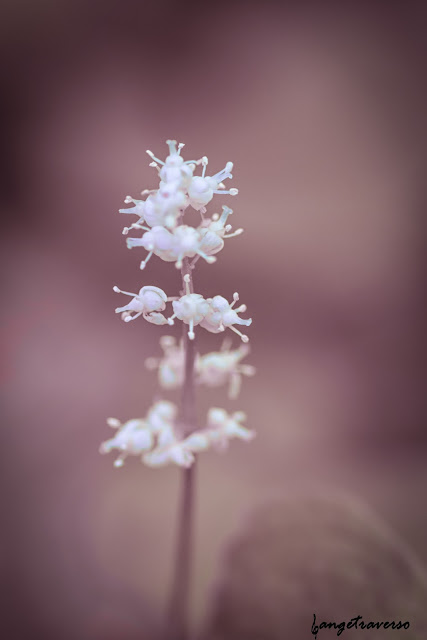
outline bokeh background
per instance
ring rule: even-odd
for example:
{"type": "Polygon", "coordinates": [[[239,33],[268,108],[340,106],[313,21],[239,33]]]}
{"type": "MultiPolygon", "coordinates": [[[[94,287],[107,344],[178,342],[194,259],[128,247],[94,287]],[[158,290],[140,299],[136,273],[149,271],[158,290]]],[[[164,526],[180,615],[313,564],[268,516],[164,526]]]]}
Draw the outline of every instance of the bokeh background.
{"type": "MultiPolygon", "coordinates": [[[[2,110],[2,233],[1,392],[3,403],[2,451],[3,627],[8,638],[106,640],[148,637],[161,621],[170,572],[179,481],[178,469],[152,471],[131,460],[120,471],[97,452],[100,442],[111,435],[104,418],[143,416],[157,390],[155,376],[143,369],[144,358],[160,353],[156,342],[163,330],[140,321],[125,326],[113,312],[119,301],[111,286],[133,291],[144,284],[157,284],[173,296],[180,285],[177,271],[153,258],[144,274],[137,269],[142,255],[127,250],[120,231],[126,222],[117,212],[125,196],[156,185],[145,148],[164,158],[168,137],[185,142],[185,157],[207,155],[213,172],[234,161],[233,183],[240,191],[238,198],[216,196],[217,209],[224,203],[234,207],[233,224],[245,227],[244,235],[229,240],[216,265],[197,264],[196,289],[207,295],[240,293],[252,316],[250,359],[259,374],[246,382],[238,402],[231,403],[219,393],[200,392],[199,416],[212,404],[246,411],[259,436],[251,445],[235,444],[225,456],[206,455],[199,466],[192,620],[195,626],[202,620],[224,542],[250,508],[271,496],[282,497],[296,491],[345,490],[367,503],[394,528],[421,559],[427,561],[425,378],[425,175],[425,3],[175,2],[168,0],[3,0],[0,17],[2,110]]],[[[200,332],[199,349],[213,350],[218,337],[200,332]]]]}

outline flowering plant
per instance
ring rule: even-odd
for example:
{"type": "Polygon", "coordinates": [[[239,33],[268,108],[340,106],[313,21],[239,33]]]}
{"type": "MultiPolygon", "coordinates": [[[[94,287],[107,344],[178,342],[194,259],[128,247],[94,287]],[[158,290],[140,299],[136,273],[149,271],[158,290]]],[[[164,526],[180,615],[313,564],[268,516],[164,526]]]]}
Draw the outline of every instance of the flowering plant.
{"type": "Polygon", "coordinates": [[[168,335],[159,338],[164,357],[147,359],[146,367],[157,371],[159,384],[164,390],[181,387],[181,406],[165,400],[157,401],[148,411],[145,417],[122,422],[115,418],[108,418],[107,423],[116,430],[115,436],[101,444],[100,453],[107,453],[115,449],[120,452],[113,465],[120,468],[128,456],[140,456],[143,462],[150,467],[160,467],[172,463],[184,468],[184,482],[175,576],[171,600],[169,637],[186,638],[186,604],[189,582],[190,542],[194,479],[194,465],[197,454],[208,449],[225,450],[231,438],[250,441],[255,434],[243,425],[246,416],[241,410],[229,415],[224,409],[214,407],[209,409],[204,427],[198,428],[194,401],[195,385],[211,387],[227,385],[229,398],[234,399],[239,395],[242,377],[255,374],[254,368],[240,362],[249,352],[248,337],[235,326],[249,326],[253,320],[240,317],[246,310],[246,305],[235,306],[240,297],[235,292],[231,302],[222,296],[205,297],[194,291],[193,271],[200,257],[209,264],[215,262],[227,239],[242,234],[243,228],[232,232],[228,220],[233,211],[227,206],[222,206],[222,213],[207,214],[207,206],[216,194],[236,196],[238,189],[226,190],[223,180],[232,178],[233,163],[227,162],[224,169],[211,176],[206,175],[208,160],[206,156],[198,160],[184,161],[181,152],[184,144],[168,139],[169,154],[164,162],[147,151],[160,178],[158,189],[142,191],[143,200],[126,197],[125,202],[134,206],[119,210],[123,214],[137,215],[137,220],[123,229],[128,248],[143,248],[147,253],[139,266],[143,270],[154,255],[165,261],[175,263],[175,267],[181,271],[182,289],[177,296],[169,296],[158,286],[143,285],[137,294],[124,291],[115,286],[114,291],[131,297],[130,302],[115,309],[126,324],[140,317],[155,325],[173,325],[177,319],[183,323],[183,335],[180,342],[168,335]],[[223,342],[219,351],[201,355],[195,349],[196,326],[212,333],[222,333],[227,328],[239,336],[244,344],[232,351],[229,339],[223,342]],[[188,208],[196,209],[202,217],[197,228],[183,222],[188,208]],[[129,237],[129,231],[143,231],[141,237],[129,237]],[[198,166],[202,167],[201,175],[193,175],[198,166]],[[168,316],[166,310],[169,302],[173,312],[168,316]]]}

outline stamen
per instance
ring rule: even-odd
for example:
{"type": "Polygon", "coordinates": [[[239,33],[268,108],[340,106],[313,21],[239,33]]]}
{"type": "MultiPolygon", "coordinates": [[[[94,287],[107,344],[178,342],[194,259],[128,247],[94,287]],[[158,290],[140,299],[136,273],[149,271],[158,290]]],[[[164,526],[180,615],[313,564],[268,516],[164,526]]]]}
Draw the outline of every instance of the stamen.
{"type": "Polygon", "coordinates": [[[185,145],[185,143],[181,143],[183,142],[179,143],[178,144],[178,151],[177,153],[179,156],[182,149],[185,145]]]}
{"type": "Polygon", "coordinates": [[[125,291],[124,291],[120,289],[116,286],[114,286],[113,289],[116,293],[122,293],[133,297],[137,297],[137,294],[125,291]]]}
{"type": "Polygon", "coordinates": [[[125,457],[126,457],[126,453],[125,452],[121,454],[120,454],[118,458],[113,462],[114,467],[118,468],[123,466],[125,457]]]}
{"type": "Polygon", "coordinates": [[[109,417],[106,421],[109,426],[113,428],[118,428],[121,426],[121,422],[118,419],[109,417]]]}
{"type": "Polygon", "coordinates": [[[129,315],[128,316],[124,318],[124,322],[129,322],[141,316],[143,312],[141,311],[140,311],[133,316],[129,315]]]}
{"type": "Polygon", "coordinates": [[[249,342],[249,337],[243,334],[237,329],[234,326],[230,325],[229,324],[229,328],[234,332],[241,337],[242,342],[246,343],[249,342]]]}
{"type": "MultiPolygon", "coordinates": [[[[154,155],[152,151],[148,150],[146,150],[146,153],[155,161],[160,164],[164,165],[164,162],[156,157],[154,155]]],[[[156,165],[152,163],[151,162],[149,166],[154,166],[156,165]]]]}
{"type": "MultiPolygon", "coordinates": [[[[157,163],[155,162],[153,162],[148,165],[151,167],[157,168],[156,169],[159,175],[160,173],[160,169],[157,163]]],[[[163,161],[162,164],[164,164],[163,161]]]]}
{"type": "Polygon", "coordinates": [[[234,237],[240,235],[244,232],[244,229],[242,228],[240,228],[238,229],[232,233],[227,235],[224,235],[223,238],[229,238],[234,237]]]}
{"type": "Polygon", "coordinates": [[[145,260],[141,261],[140,265],[140,269],[143,270],[153,254],[153,251],[150,251],[147,256],[145,260]]]}
{"type": "Polygon", "coordinates": [[[233,188],[229,190],[225,190],[219,189],[213,191],[214,194],[230,195],[234,196],[238,194],[238,189],[233,188]]]}

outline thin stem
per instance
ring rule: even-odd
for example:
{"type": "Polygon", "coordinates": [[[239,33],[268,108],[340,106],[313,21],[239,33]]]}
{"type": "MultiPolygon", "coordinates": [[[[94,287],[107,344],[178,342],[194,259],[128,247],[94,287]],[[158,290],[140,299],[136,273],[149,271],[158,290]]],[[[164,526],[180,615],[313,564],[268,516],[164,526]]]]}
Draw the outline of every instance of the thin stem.
{"type": "MultiPolygon", "coordinates": [[[[188,608],[191,579],[191,563],[193,532],[193,524],[196,464],[195,462],[191,467],[182,471],[181,499],[178,517],[178,530],[173,580],[171,590],[166,640],[189,640],[188,608]]],[[[183,437],[188,436],[196,427],[194,371],[194,366],[196,351],[195,340],[189,340],[187,324],[183,324],[183,341],[185,353],[185,374],[182,388],[179,420],[183,433],[183,437]]],[[[189,283],[190,293],[194,292],[191,269],[188,258],[184,258],[181,273],[185,290],[184,276],[189,273],[190,279],[189,283]]]]}

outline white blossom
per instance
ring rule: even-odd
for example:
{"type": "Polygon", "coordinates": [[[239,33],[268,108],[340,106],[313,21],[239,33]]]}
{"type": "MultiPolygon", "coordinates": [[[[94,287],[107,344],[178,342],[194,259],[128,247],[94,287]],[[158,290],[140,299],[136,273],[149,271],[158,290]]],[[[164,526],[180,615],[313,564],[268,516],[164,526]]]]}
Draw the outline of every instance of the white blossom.
{"type": "Polygon", "coordinates": [[[109,418],[106,423],[117,430],[115,437],[102,443],[100,449],[100,453],[108,453],[114,449],[118,449],[121,453],[114,463],[116,467],[122,466],[126,457],[130,455],[140,455],[153,449],[155,444],[162,447],[174,441],[174,423],[177,413],[177,406],[170,402],[162,400],[155,403],[149,410],[144,419],[132,419],[122,424],[117,418],[109,418]]]}
{"type": "Polygon", "coordinates": [[[200,357],[197,363],[196,372],[196,383],[211,387],[221,386],[227,384],[229,385],[228,394],[230,399],[236,398],[240,391],[242,375],[250,376],[255,374],[255,368],[250,365],[239,364],[241,360],[249,354],[249,345],[242,345],[237,349],[231,350],[224,344],[221,351],[208,353],[200,357]]]}
{"type": "Polygon", "coordinates": [[[168,323],[166,319],[160,312],[165,309],[168,298],[163,290],[154,286],[145,286],[141,288],[138,294],[128,292],[120,290],[116,285],[113,289],[116,292],[126,294],[124,295],[132,296],[132,300],[126,305],[115,309],[115,313],[122,313],[122,319],[126,322],[133,320],[141,315],[148,321],[154,324],[160,325],[168,323]],[[135,315],[130,314],[135,311],[135,315]]]}
{"type": "Polygon", "coordinates": [[[203,258],[209,263],[215,262],[216,258],[209,256],[203,251],[201,247],[204,242],[204,238],[199,229],[186,225],[181,225],[176,227],[171,231],[161,226],[156,226],[151,229],[150,228],[135,224],[131,228],[138,229],[145,229],[146,231],[141,238],[127,238],[127,244],[128,248],[139,247],[145,248],[149,253],[145,260],[141,262],[140,267],[143,270],[153,253],[165,261],[174,262],[177,268],[181,268],[183,263],[183,258],[188,257],[192,258],[197,255],[203,258]]]}
{"type": "Polygon", "coordinates": [[[150,452],[143,455],[143,461],[147,466],[154,467],[162,467],[172,463],[182,467],[187,468],[191,466],[195,459],[194,453],[187,447],[185,441],[175,440],[165,445],[158,447],[150,452]]]}
{"type": "Polygon", "coordinates": [[[233,178],[231,173],[233,166],[233,162],[227,162],[225,168],[212,176],[205,176],[206,169],[208,162],[206,155],[202,160],[203,167],[202,176],[194,176],[191,180],[188,189],[189,204],[195,209],[200,210],[203,214],[206,210],[206,206],[212,199],[214,194],[228,194],[233,196],[238,194],[238,189],[233,188],[229,190],[225,190],[221,180],[228,178],[233,178]]]}
{"type": "Polygon", "coordinates": [[[123,424],[118,420],[114,418],[109,418],[106,423],[113,428],[118,429],[115,437],[102,443],[100,449],[100,453],[108,453],[114,449],[118,449],[121,453],[114,463],[114,466],[118,467],[122,466],[125,458],[129,455],[140,455],[152,448],[154,441],[154,436],[149,426],[145,420],[141,419],[131,419],[123,424]]]}
{"type": "Polygon", "coordinates": [[[209,300],[209,309],[200,323],[201,326],[212,333],[218,333],[222,331],[227,327],[240,336],[243,342],[248,342],[249,338],[234,327],[233,324],[248,326],[252,323],[252,319],[243,319],[238,316],[238,313],[246,311],[246,305],[241,305],[238,309],[233,309],[234,304],[240,299],[238,293],[233,293],[233,301],[231,304],[223,297],[218,295],[209,300]]]}
{"type": "Polygon", "coordinates": [[[165,437],[165,433],[169,434],[171,428],[172,428],[177,415],[177,408],[175,404],[171,402],[163,400],[160,400],[151,407],[147,414],[146,420],[152,432],[159,436],[165,437]]]}
{"type": "Polygon", "coordinates": [[[176,259],[173,252],[173,248],[174,236],[169,230],[162,226],[155,226],[150,229],[150,228],[139,225],[133,225],[133,228],[145,229],[146,231],[141,238],[127,238],[126,242],[128,248],[139,247],[143,247],[149,252],[145,260],[140,263],[140,268],[144,269],[147,263],[153,254],[153,253],[166,261],[173,261],[176,259]]]}
{"type": "MultiPolygon", "coordinates": [[[[126,236],[130,230],[143,231],[142,237],[127,238],[127,248],[141,247],[148,252],[139,267],[143,270],[153,255],[181,269],[186,258],[192,261],[188,263],[190,271],[201,257],[210,264],[216,261],[215,255],[224,248],[224,240],[242,234],[241,227],[233,232],[228,220],[233,211],[227,206],[222,206],[222,213],[206,217],[206,207],[215,194],[236,195],[239,190],[232,188],[227,190],[223,181],[232,178],[233,163],[228,161],[223,169],[211,176],[206,175],[208,157],[185,161],[180,154],[184,144],[168,139],[169,153],[164,162],[147,150],[159,178],[158,188],[141,191],[142,200],[127,196],[124,203],[132,205],[119,212],[137,216],[137,221],[122,230],[126,236]],[[189,206],[201,213],[201,221],[198,227],[184,224],[184,215],[189,206]],[[194,175],[198,165],[202,165],[201,175],[194,175]]],[[[115,449],[120,452],[114,466],[122,466],[127,455],[139,455],[144,463],[151,467],[160,467],[172,463],[182,467],[190,467],[193,463],[196,455],[211,448],[224,449],[232,438],[250,441],[256,434],[242,425],[246,415],[242,412],[229,414],[222,408],[211,408],[208,413],[206,426],[196,430],[185,437],[180,433],[181,426],[176,405],[163,399],[151,405],[144,418],[129,420],[123,424],[115,418],[109,418],[107,422],[117,430],[115,436],[101,444],[100,452],[106,453],[115,449]]],[[[236,292],[231,303],[219,294],[210,299],[194,292],[190,286],[191,277],[188,273],[184,276],[184,293],[179,297],[169,297],[157,286],[143,286],[137,294],[124,291],[115,286],[114,291],[130,296],[131,300],[125,305],[115,309],[126,323],[142,315],[145,320],[157,325],[174,324],[175,317],[188,325],[188,338],[195,339],[194,327],[199,325],[211,333],[220,333],[228,327],[246,343],[250,339],[233,325],[249,326],[253,320],[240,318],[239,314],[247,310],[245,305],[233,308],[239,297],[236,292]],[[167,302],[172,302],[173,314],[167,319],[164,314],[167,302]]],[[[221,350],[203,355],[194,354],[194,383],[211,387],[228,385],[229,398],[235,398],[239,392],[243,375],[254,375],[254,367],[240,363],[250,350],[244,344],[234,350],[224,341],[221,350]]],[[[185,383],[185,352],[183,339],[179,342],[171,336],[165,336],[159,341],[164,353],[161,358],[147,358],[146,367],[158,370],[159,385],[170,390],[185,383]]]]}
{"type": "Polygon", "coordinates": [[[130,229],[145,222],[149,227],[158,226],[165,226],[169,228],[176,226],[178,219],[189,204],[187,196],[184,191],[178,188],[177,183],[170,183],[160,182],[158,189],[153,191],[145,200],[135,200],[128,196],[124,202],[134,202],[135,206],[127,209],[118,210],[123,213],[129,213],[138,215],[139,219],[135,224],[123,229],[123,234],[127,234],[130,229]]]}
{"type": "Polygon", "coordinates": [[[161,181],[169,184],[173,184],[183,191],[187,190],[193,176],[193,172],[196,165],[201,163],[202,159],[195,161],[184,161],[180,154],[183,147],[185,146],[184,143],[179,143],[177,149],[175,140],[166,140],[169,147],[169,154],[164,162],[154,156],[153,151],[147,150],[147,154],[155,161],[150,164],[157,168],[161,181]],[[162,165],[160,169],[158,165],[162,165]]]}
{"type": "Polygon", "coordinates": [[[209,302],[200,294],[191,293],[189,286],[189,276],[187,273],[184,279],[186,290],[186,294],[174,301],[172,303],[174,314],[167,320],[169,324],[174,324],[174,318],[176,317],[180,320],[189,325],[188,337],[192,340],[195,336],[194,331],[194,327],[202,321],[209,309],[209,302]]]}
{"type": "Polygon", "coordinates": [[[241,424],[246,418],[246,414],[241,411],[236,412],[230,415],[222,408],[211,408],[208,413],[207,420],[207,424],[204,431],[208,434],[211,444],[220,449],[225,449],[228,445],[229,440],[235,438],[241,439],[245,441],[251,441],[255,436],[255,432],[248,429],[241,424]]]}
{"type": "MultiPolygon", "coordinates": [[[[160,339],[160,345],[164,353],[163,358],[155,358],[151,357],[146,359],[145,363],[147,368],[153,370],[158,368],[158,378],[160,386],[166,389],[171,389],[180,387],[184,380],[185,358],[185,354],[182,343],[177,344],[176,338],[169,336],[162,336],[160,339]]],[[[196,360],[196,370],[197,368],[197,358],[196,360]]]]}
{"type": "Polygon", "coordinates": [[[214,214],[211,219],[206,218],[202,222],[199,231],[201,237],[200,248],[204,251],[206,255],[211,256],[219,252],[224,247],[224,239],[233,237],[242,234],[244,230],[240,228],[232,233],[228,233],[231,229],[231,225],[226,224],[228,216],[234,212],[228,206],[223,206],[223,212],[220,217],[218,214],[214,214]]]}

